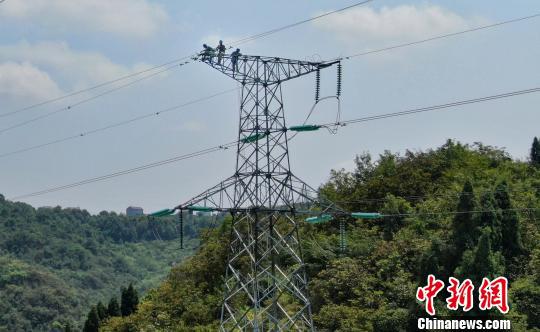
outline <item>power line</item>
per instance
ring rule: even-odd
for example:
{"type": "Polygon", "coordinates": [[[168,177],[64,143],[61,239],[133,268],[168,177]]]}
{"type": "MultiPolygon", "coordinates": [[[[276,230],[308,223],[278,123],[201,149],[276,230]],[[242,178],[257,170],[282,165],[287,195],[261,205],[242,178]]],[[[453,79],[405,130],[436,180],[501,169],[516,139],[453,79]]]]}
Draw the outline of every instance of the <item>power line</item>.
{"type": "Polygon", "coordinates": [[[4,133],[11,130],[22,127],[29,124],[43,119],[59,113],[69,111],[74,109],[75,107],[116,91],[132,85],[138,82],[149,78],[163,73],[170,70],[178,67],[178,65],[173,65],[161,70],[139,78],[111,89],[90,97],[81,100],[77,102],[67,106],[55,110],[15,124],[4,128],[0,129],[0,134],[4,133]]]}
{"type": "Polygon", "coordinates": [[[473,213],[471,214],[482,213],[492,212],[505,211],[517,211],[515,212],[524,211],[536,211],[540,210],[539,208],[526,207],[528,208],[512,208],[506,209],[484,210],[462,211],[456,211],[434,212],[416,212],[410,213],[388,214],[382,214],[381,217],[406,217],[410,216],[431,215],[453,215],[466,214],[473,213]]]}
{"type": "MultiPolygon", "coordinates": [[[[141,166],[97,177],[84,180],[70,184],[51,188],[31,193],[10,198],[12,200],[19,199],[41,195],[87,184],[141,171],[147,169],[207,154],[229,148],[240,141],[235,141],[226,144],[213,147],[188,154],[178,156],[164,160],[155,162],[141,166]]],[[[377,116],[347,120],[339,123],[331,123],[326,125],[334,125],[353,124],[363,122],[372,121],[389,117],[405,115],[439,109],[452,107],[503,98],[521,95],[527,93],[539,92],[540,88],[534,88],[532,89],[522,90],[501,94],[444,104],[405,111],[385,114],[377,116]]]]}
{"type": "Polygon", "coordinates": [[[532,15],[518,18],[478,27],[469,29],[447,34],[440,35],[416,41],[400,44],[379,49],[352,54],[348,56],[336,58],[325,62],[330,62],[338,60],[347,60],[356,57],[363,56],[371,54],[383,52],[391,50],[420,44],[436,40],[460,35],[481,30],[489,29],[495,27],[539,17],[540,13],[532,15]]]}
{"type": "MultiPolygon", "coordinates": [[[[445,198],[447,199],[458,198],[462,196],[477,196],[482,195],[488,193],[494,193],[503,192],[507,190],[482,190],[480,191],[476,191],[472,193],[464,192],[459,192],[447,194],[416,195],[407,196],[403,196],[395,195],[395,198],[400,198],[408,200],[420,200],[432,198],[445,198]]],[[[391,200],[391,198],[383,197],[378,198],[371,198],[348,200],[333,200],[334,203],[341,203],[345,204],[360,203],[386,202],[391,200]]],[[[525,193],[529,190],[520,190],[508,188],[507,191],[513,193],[525,193]]],[[[536,190],[540,189],[540,186],[530,186],[530,190],[536,190]]],[[[392,195],[392,193],[388,193],[392,195]]]]}
{"type": "MultiPolygon", "coordinates": [[[[142,74],[162,68],[173,64],[177,65],[181,62],[197,55],[197,53],[193,53],[158,65],[117,78],[112,80],[106,81],[88,88],[78,90],[68,94],[47,100],[12,111],[0,114],[0,118],[8,116],[33,109],[42,106],[62,100],[87,92],[112,84],[138,76],[142,74]]],[[[350,5],[327,13],[270,30],[240,39],[232,43],[232,45],[237,46],[288,29],[340,12],[359,6],[374,0],[367,0],[350,5]]],[[[183,63],[184,64],[190,63],[189,62],[183,63]]]]}
{"type": "Polygon", "coordinates": [[[118,122],[105,126],[89,130],[73,135],[57,139],[47,142],[26,147],[1,154],[0,153],[0,158],[6,157],[38,149],[44,147],[53,145],[80,138],[85,137],[104,131],[122,126],[145,119],[173,111],[198,103],[223,95],[237,90],[237,88],[233,88],[210,95],[181,104],[158,111],[149,113],[118,122]]]}
{"type": "MultiPolygon", "coordinates": [[[[181,58],[177,59],[140,71],[117,78],[118,79],[109,80],[91,87],[75,91],[74,92],[50,99],[31,105],[12,111],[6,113],[0,114],[0,118],[5,117],[32,109],[52,103],[71,97],[87,92],[109,85],[155,70],[164,67],[168,66],[172,64],[176,65],[183,64],[181,65],[187,64],[187,62],[181,63],[184,60],[188,59],[189,55],[181,58]]],[[[146,77],[147,78],[153,77],[155,75],[151,75],[146,77]]],[[[138,80],[138,82],[142,80],[138,80]]]]}
{"type": "Polygon", "coordinates": [[[220,145],[209,148],[186,154],[177,156],[167,159],[143,165],[137,167],[119,171],[96,177],[91,178],[76,182],[43,190],[28,194],[13,197],[9,200],[16,200],[45,194],[80,186],[113,178],[124,175],[142,171],[143,170],[176,162],[183,160],[189,159],[226,149],[235,145],[239,141],[235,141],[221,145],[220,145]]]}
{"type": "Polygon", "coordinates": [[[272,34],[301,25],[307,23],[320,19],[327,16],[331,15],[351,9],[368,3],[374,0],[367,0],[365,1],[361,1],[345,7],[322,14],[317,16],[300,21],[277,28],[261,33],[248,37],[238,40],[231,44],[235,46],[243,44],[252,41],[256,39],[263,38],[272,34]]]}
{"type": "Polygon", "coordinates": [[[518,90],[511,92],[477,98],[459,101],[431,106],[390,113],[358,118],[338,122],[322,124],[321,126],[344,126],[351,124],[395,117],[444,109],[471,104],[506,98],[533,93],[540,92],[540,87],[534,88],[522,90],[518,90]]]}

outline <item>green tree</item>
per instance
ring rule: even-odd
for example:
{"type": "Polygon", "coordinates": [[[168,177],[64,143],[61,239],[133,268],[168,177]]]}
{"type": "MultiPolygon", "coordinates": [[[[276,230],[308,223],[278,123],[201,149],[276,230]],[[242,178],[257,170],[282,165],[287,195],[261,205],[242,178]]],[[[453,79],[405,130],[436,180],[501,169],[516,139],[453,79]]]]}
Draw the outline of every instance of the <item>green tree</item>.
{"type": "MultiPolygon", "coordinates": [[[[472,250],[467,250],[463,255],[462,261],[456,270],[455,274],[458,279],[463,280],[467,278],[471,280],[475,286],[475,290],[479,288],[484,277],[491,279],[502,275],[504,271],[504,267],[502,255],[498,252],[493,252],[491,248],[491,238],[490,229],[487,227],[482,229],[482,233],[479,239],[476,247],[472,250]]],[[[484,316],[486,315],[491,316],[492,313],[480,311],[479,307],[474,307],[472,310],[466,313],[467,316],[484,316]]]]}
{"type": "Polygon", "coordinates": [[[99,301],[96,307],[99,319],[102,321],[108,318],[108,314],[107,309],[103,304],[101,301],[99,301]]]}
{"type": "Polygon", "coordinates": [[[138,301],[138,296],[137,292],[134,288],[131,282],[127,288],[122,289],[121,300],[121,312],[122,316],[128,316],[135,312],[136,312],[139,300],[138,301]]]}
{"type": "Polygon", "coordinates": [[[540,143],[537,137],[534,137],[530,152],[530,160],[531,164],[537,167],[540,166],[540,143]]]}
{"type": "Polygon", "coordinates": [[[527,316],[527,323],[530,328],[535,328],[540,329],[540,285],[536,283],[530,278],[523,278],[515,281],[510,288],[510,296],[517,310],[527,316]]]}
{"type": "Polygon", "coordinates": [[[448,258],[447,265],[449,271],[453,271],[461,259],[464,251],[473,248],[474,244],[474,231],[476,224],[474,218],[475,216],[473,212],[476,206],[474,193],[472,184],[468,179],[464,185],[459,198],[459,202],[457,208],[458,213],[454,216],[452,227],[452,240],[453,250],[452,255],[448,258]]]}
{"type": "Polygon", "coordinates": [[[474,245],[471,231],[475,224],[474,221],[474,211],[476,206],[475,201],[475,197],[472,185],[470,181],[466,181],[461,192],[457,209],[459,213],[455,216],[453,224],[454,236],[454,243],[458,248],[469,249],[474,245]]]}
{"type": "Polygon", "coordinates": [[[503,233],[502,244],[503,254],[507,260],[511,260],[517,256],[521,255],[523,252],[523,246],[522,242],[519,218],[517,212],[515,211],[510,199],[507,182],[503,181],[496,187],[495,196],[498,208],[501,210],[502,235],[503,233]]]}
{"type": "Polygon", "coordinates": [[[530,262],[529,263],[529,267],[531,272],[531,276],[535,282],[539,285],[540,285],[540,247],[532,251],[531,256],[530,262]]]}
{"type": "Polygon", "coordinates": [[[442,263],[446,257],[442,241],[438,238],[436,238],[431,241],[431,245],[429,250],[423,254],[422,258],[420,259],[420,263],[418,277],[421,282],[425,281],[428,275],[431,274],[437,275],[438,277],[443,279],[447,279],[448,274],[444,267],[442,263]]]}
{"type": "Polygon", "coordinates": [[[96,306],[93,306],[87,316],[87,318],[84,324],[83,331],[84,332],[98,332],[100,323],[99,317],[96,306]]]}
{"type": "Polygon", "coordinates": [[[381,213],[391,216],[385,218],[381,221],[381,225],[383,232],[383,239],[387,241],[391,241],[398,230],[404,226],[404,216],[402,215],[408,213],[410,209],[410,204],[402,198],[396,197],[390,194],[385,197],[386,201],[381,209],[381,213]]]}
{"type": "Polygon", "coordinates": [[[121,313],[120,306],[116,297],[112,297],[109,302],[108,304],[107,311],[109,317],[116,317],[121,316],[121,313]]]}
{"type": "Polygon", "coordinates": [[[64,332],[72,332],[74,331],[71,325],[72,324],[68,322],[68,323],[65,324],[64,328],[64,332]]]}
{"type": "Polygon", "coordinates": [[[481,209],[482,211],[478,220],[478,223],[476,233],[480,236],[483,228],[488,227],[491,232],[491,248],[495,251],[502,251],[502,232],[501,217],[497,210],[497,203],[494,196],[492,192],[486,192],[482,195],[481,202],[481,209]]]}

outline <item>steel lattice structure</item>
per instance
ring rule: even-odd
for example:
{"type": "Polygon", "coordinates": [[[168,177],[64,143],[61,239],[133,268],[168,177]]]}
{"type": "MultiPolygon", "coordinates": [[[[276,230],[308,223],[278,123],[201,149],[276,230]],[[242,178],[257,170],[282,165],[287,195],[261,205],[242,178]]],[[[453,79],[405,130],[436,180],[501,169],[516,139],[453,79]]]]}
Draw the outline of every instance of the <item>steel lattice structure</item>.
{"type": "Polygon", "coordinates": [[[287,130],[284,112],[281,83],[310,73],[332,65],[334,63],[320,63],[261,56],[241,56],[235,59],[229,55],[217,56],[202,56],[202,61],[239,82],[242,88],[237,150],[236,169],[234,175],[177,207],[180,211],[196,205],[223,211],[230,211],[233,218],[229,246],[229,253],[225,276],[224,295],[221,313],[220,331],[244,330],[253,331],[313,330],[311,306],[306,287],[307,283],[300,246],[296,216],[309,210],[326,211],[336,209],[331,203],[321,201],[315,190],[296,177],[290,170],[287,130]]]}

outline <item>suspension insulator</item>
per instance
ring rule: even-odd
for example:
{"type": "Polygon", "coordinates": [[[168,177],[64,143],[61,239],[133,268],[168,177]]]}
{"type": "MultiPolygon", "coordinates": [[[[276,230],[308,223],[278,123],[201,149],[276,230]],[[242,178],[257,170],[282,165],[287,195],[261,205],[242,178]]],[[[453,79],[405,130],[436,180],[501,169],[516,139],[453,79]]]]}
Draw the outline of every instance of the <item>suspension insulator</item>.
{"type": "Polygon", "coordinates": [[[180,210],[179,214],[179,218],[180,236],[180,249],[184,249],[183,243],[184,241],[184,231],[183,216],[183,212],[184,211],[180,210]]]}
{"type": "Polygon", "coordinates": [[[346,248],[346,235],[345,222],[342,220],[340,220],[339,229],[340,227],[340,250],[342,254],[345,252],[346,248]]]}
{"type": "Polygon", "coordinates": [[[340,61],[337,66],[337,95],[339,98],[341,94],[342,78],[342,66],[340,61]]]}
{"type": "Polygon", "coordinates": [[[320,91],[320,69],[317,69],[316,72],[316,84],[315,97],[315,101],[317,102],[319,101],[320,91]]]}

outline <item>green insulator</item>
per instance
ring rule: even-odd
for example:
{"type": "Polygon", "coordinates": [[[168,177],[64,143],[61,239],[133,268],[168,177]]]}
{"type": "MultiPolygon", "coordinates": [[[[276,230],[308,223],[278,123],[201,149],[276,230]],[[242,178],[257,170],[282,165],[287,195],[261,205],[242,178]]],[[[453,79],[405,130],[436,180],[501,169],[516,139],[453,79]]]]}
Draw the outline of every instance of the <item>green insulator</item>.
{"type": "Polygon", "coordinates": [[[351,213],[351,215],[353,218],[362,219],[377,219],[382,217],[383,216],[379,213],[358,212],[357,212],[353,212],[355,213],[351,213]]]}
{"type": "Polygon", "coordinates": [[[311,223],[318,223],[327,222],[333,219],[333,218],[331,215],[327,214],[323,214],[323,215],[307,218],[305,220],[306,222],[311,223]]]}
{"type": "Polygon", "coordinates": [[[267,134],[265,133],[260,133],[258,134],[250,135],[250,136],[243,138],[240,140],[244,143],[251,143],[259,140],[267,136],[267,134]]]}
{"type": "Polygon", "coordinates": [[[211,212],[214,211],[214,208],[201,206],[190,206],[186,208],[191,211],[207,212],[211,212]]]}
{"type": "Polygon", "coordinates": [[[300,125],[296,126],[293,126],[289,128],[289,130],[299,132],[311,131],[315,131],[321,128],[321,126],[315,125],[300,125]]]}
{"type": "Polygon", "coordinates": [[[167,216],[173,214],[175,210],[173,209],[164,209],[157,211],[150,214],[149,215],[149,216],[156,217],[160,217],[167,216]]]}

